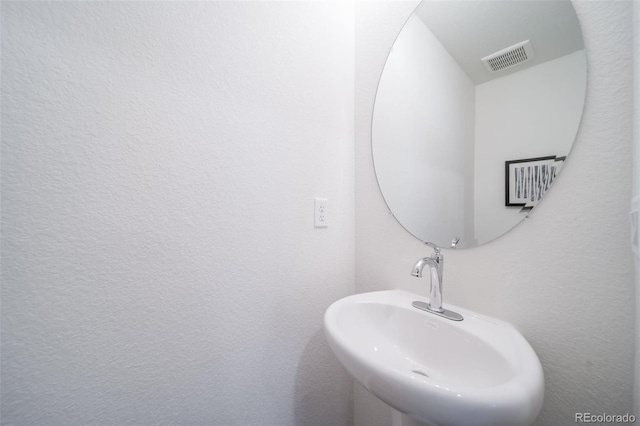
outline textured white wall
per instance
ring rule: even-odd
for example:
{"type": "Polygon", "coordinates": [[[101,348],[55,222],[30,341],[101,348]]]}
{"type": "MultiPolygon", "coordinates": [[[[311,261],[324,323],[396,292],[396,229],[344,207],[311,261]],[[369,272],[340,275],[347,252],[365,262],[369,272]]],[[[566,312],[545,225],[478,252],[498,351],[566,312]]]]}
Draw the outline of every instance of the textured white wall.
{"type": "Polygon", "coordinates": [[[473,214],[464,214],[473,211],[473,146],[475,115],[475,86],[459,65],[417,15],[412,15],[398,37],[388,58],[377,90],[373,124],[373,154],[376,164],[376,175],[389,205],[400,222],[421,239],[437,243],[447,242],[458,236],[465,243],[473,238],[473,214]],[[426,224],[438,223],[438,232],[429,234],[426,224]],[[445,214],[432,207],[434,203],[448,208],[451,213],[445,214]],[[427,182],[439,184],[426,187],[427,182]]]}
{"type": "Polygon", "coordinates": [[[499,236],[525,218],[518,208],[504,207],[505,161],[554,155],[565,156],[569,153],[579,127],[584,105],[587,69],[584,49],[547,62],[476,86],[475,172],[475,237],[483,244],[499,236]]]}
{"type": "Polygon", "coordinates": [[[353,292],[353,7],[336,3],[253,2],[2,2],[2,423],[36,425],[69,424],[350,424],[352,382],[326,345],[321,328],[323,312],[330,303],[353,292]],[[331,208],[329,229],[313,229],[313,196],[328,197],[331,208]]]}
{"type": "MultiPolygon", "coordinates": [[[[444,301],[513,322],[531,343],[541,359],[546,379],[545,403],[537,423],[541,425],[573,424],[575,411],[625,413],[632,410],[632,395],[634,352],[634,286],[629,241],[628,207],[631,190],[632,52],[631,1],[578,1],[574,5],[583,29],[588,61],[587,92],[584,115],[571,156],[554,188],[526,221],[504,236],[480,248],[445,252],[444,301]]],[[[370,121],[376,86],[386,56],[397,33],[417,2],[375,2],[356,6],[356,292],[397,288],[427,294],[428,280],[410,277],[409,272],[416,259],[430,252],[400,227],[388,212],[377,187],[371,162],[370,121]]],[[[356,386],[355,416],[357,425],[390,424],[389,410],[356,386]]]]}

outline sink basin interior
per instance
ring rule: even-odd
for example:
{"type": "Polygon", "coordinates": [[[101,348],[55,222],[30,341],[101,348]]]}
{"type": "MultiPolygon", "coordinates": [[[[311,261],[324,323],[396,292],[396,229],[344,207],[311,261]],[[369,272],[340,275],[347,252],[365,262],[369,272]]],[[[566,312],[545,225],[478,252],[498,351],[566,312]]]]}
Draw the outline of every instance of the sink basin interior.
{"type": "Polygon", "coordinates": [[[357,344],[371,352],[373,359],[402,374],[413,375],[418,380],[434,380],[451,385],[460,384],[467,386],[491,386],[506,382],[514,373],[514,369],[502,355],[487,343],[456,325],[453,321],[438,319],[429,314],[412,307],[398,308],[376,302],[364,302],[340,313],[339,321],[346,328],[354,328],[348,332],[358,340],[357,344]],[[362,322],[369,323],[368,327],[362,327],[362,322]]]}

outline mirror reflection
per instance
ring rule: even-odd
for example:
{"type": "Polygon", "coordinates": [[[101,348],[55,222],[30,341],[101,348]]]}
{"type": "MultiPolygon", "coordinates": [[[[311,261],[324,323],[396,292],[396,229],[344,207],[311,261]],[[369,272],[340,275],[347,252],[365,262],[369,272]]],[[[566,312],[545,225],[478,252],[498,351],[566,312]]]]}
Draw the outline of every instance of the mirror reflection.
{"type": "Polygon", "coordinates": [[[579,23],[570,1],[477,1],[423,1],[404,26],[389,55],[379,83],[373,114],[372,143],[375,171],[381,191],[391,211],[404,228],[422,241],[448,248],[454,239],[459,238],[458,248],[474,247],[497,238],[521,221],[550,188],[571,148],[580,122],[586,89],[586,57],[579,23]]]}

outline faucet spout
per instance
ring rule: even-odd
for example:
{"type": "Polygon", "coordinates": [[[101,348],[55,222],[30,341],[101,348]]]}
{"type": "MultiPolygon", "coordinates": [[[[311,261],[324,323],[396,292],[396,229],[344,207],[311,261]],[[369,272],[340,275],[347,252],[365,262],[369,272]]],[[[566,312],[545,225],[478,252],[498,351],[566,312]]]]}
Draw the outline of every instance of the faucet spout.
{"type": "Polygon", "coordinates": [[[432,266],[438,267],[432,262],[434,261],[430,258],[421,258],[415,264],[411,273],[412,276],[420,278],[422,277],[423,270],[425,266],[430,265],[430,267],[434,267],[432,266]]]}

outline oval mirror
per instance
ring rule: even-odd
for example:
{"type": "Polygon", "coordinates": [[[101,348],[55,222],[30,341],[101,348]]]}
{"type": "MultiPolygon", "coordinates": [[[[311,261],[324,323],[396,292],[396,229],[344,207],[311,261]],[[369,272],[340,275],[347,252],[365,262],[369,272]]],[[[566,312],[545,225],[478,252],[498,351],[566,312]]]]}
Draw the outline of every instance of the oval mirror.
{"type": "Polygon", "coordinates": [[[581,118],[586,90],[586,57],[579,22],[570,1],[454,1],[423,1],[409,19],[398,36],[388,57],[380,79],[373,112],[372,145],[375,171],[382,194],[390,210],[403,227],[420,240],[449,248],[453,240],[459,239],[458,248],[474,247],[495,239],[522,221],[550,188],[573,144],[581,118]]]}

